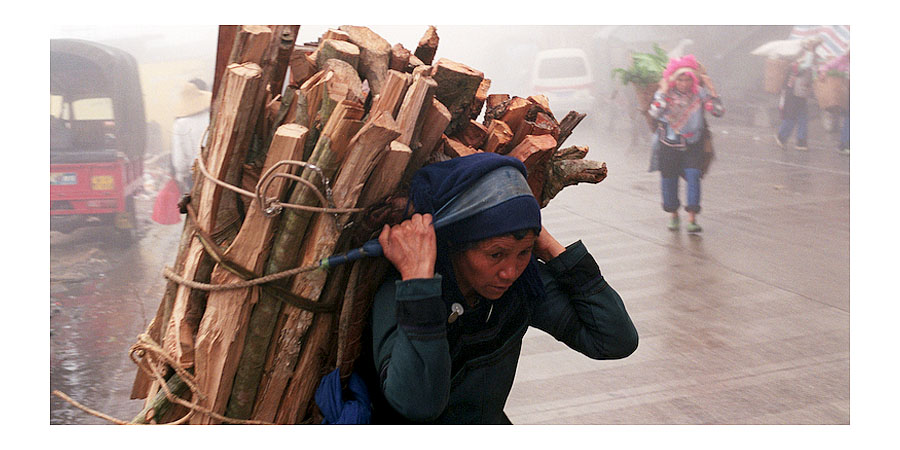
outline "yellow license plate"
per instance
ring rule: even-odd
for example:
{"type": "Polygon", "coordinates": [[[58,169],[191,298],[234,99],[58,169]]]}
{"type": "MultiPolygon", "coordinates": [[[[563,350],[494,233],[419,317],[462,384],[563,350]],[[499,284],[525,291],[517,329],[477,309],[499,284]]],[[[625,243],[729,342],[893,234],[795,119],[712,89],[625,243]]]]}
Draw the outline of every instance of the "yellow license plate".
{"type": "Polygon", "coordinates": [[[102,176],[93,176],[91,179],[91,190],[110,190],[114,189],[114,177],[109,175],[104,175],[102,176]]]}

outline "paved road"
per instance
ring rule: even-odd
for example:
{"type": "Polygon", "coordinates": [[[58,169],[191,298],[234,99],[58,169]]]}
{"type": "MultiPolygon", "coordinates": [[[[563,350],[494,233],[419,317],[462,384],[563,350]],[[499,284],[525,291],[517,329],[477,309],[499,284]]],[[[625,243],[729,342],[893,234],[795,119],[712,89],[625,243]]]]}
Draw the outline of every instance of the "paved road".
{"type": "Polygon", "coordinates": [[[640,347],[631,357],[618,361],[593,361],[575,353],[543,332],[530,329],[507,412],[513,423],[532,424],[850,424],[850,304],[849,300],[850,228],[849,158],[835,152],[834,137],[823,130],[820,122],[812,122],[810,151],[784,150],[774,145],[771,128],[712,121],[717,158],[702,183],[702,234],[673,233],[666,228],[668,216],[660,207],[659,173],[648,173],[648,144],[629,148],[629,141],[619,136],[574,135],[567,143],[591,145],[590,158],[608,162],[609,177],[600,184],[567,188],[545,210],[545,224],[565,244],[581,238],[597,260],[606,279],[622,296],[640,334],[640,347]]]}
{"type": "MultiPolygon", "coordinates": [[[[835,153],[831,137],[814,121],[809,152],[776,149],[769,128],[713,122],[718,157],[703,182],[702,235],[693,236],[666,230],[667,215],[660,208],[658,173],[647,173],[647,142],[631,148],[628,133],[601,134],[583,123],[567,143],[591,146],[589,158],[608,162],[610,176],[599,185],[568,187],[545,210],[545,223],[564,244],[582,238],[609,281],[623,297],[641,335],[640,347],[633,356],[621,361],[593,361],[576,354],[537,329],[528,332],[517,380],[506,409],[512,421],[524,424],[849,424],[849,234],[849,157],[835,153]]],[[[124,252],[93,244],[90,233],[51,240],[51,389],[59,389],[87,405],[124,420],[140,410],[140,402],[127,400],[135,369],[126,352],[156,310],[164,284],[160,272],[163,264],[171,264],[181,225],[161,227],[145,219],[140,246],[124,252]]],[[[105,423],[51,396],[51,424],[105,423]]]]}

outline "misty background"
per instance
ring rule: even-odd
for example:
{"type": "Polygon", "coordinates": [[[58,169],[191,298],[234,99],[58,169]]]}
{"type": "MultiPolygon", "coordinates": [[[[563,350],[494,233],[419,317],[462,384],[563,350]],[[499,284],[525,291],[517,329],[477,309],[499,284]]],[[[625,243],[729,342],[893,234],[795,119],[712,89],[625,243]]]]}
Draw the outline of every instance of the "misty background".
{"type": "MultiPolygon", "coordinates": [[[[557,48],[580,48],[587,53],[593,74],[598,105],[596,111],[584,111],[593,119],[611,126],[630,126],[628,122],[615,118],[622,112],[613,108],[613,102],[632,101],[633,89],[612,78],[611,70],[631,66],[631,52],[651,52],[655,43],[665,50],[694,54],[707,69],[729,111],[724,120],[761,125],[774,120],[774,97],[763,91],[764,58],[750,55],[750,51],[764,43],[788,38],[792,25],[670,25],[652,26],[630,25],[436,25],[440,41],[436,58],[447,58],[481,71],[492,81],[489,93],[504,93],[525,97],[534,94],[531,84],[535,57],[538,51],[557,48]]],[[[50,29],[50,39],[69,38],[90,40],[125,50],[135,57],[139,66],[150,137],[149,154],[168,151],[173,112],[182,84],[193,78],[201,78],[209,87],[213,84],[218,28],[214,25],[144,25],[122,26],[58,25],[50,29]]],[[[372,25],[372,29],[392,44],[398,43],[413,51],[429,24],[392,26],[372,25]]],[[[315,42],[329,28],[336,28],[344,23],[301,25],[297,45],[315,42]]]]}

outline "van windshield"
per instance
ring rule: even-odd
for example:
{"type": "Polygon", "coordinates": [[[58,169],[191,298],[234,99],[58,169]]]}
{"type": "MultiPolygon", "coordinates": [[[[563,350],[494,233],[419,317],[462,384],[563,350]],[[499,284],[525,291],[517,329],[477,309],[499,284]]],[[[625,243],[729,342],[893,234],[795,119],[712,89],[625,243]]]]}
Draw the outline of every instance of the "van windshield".
{"type": "Polygon", "coordinates": [[[587,75],[587,68],[583,58],[575,57],[562,57],[543,60],[539,66],[538,73],[538,78],[558,78],[581,77],[587,75]]]}

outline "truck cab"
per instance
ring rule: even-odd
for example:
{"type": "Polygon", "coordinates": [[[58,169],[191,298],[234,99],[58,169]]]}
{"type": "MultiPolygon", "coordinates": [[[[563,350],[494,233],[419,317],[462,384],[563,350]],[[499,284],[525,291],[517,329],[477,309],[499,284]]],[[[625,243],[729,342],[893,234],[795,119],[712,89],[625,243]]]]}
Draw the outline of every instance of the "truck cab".
{"type": "Polygon", "coordinates": [[[136,224],[134,195],[142,188],[143,162],[146,138],[146,121],[140,81],[136,61],[131,55],[119,49],[88,41],[71,39],[55,39],[50,42],[50,228],[64,233],[85,225],[105,225],[114,228],[118,243],[131,244],[136,224]]]}

